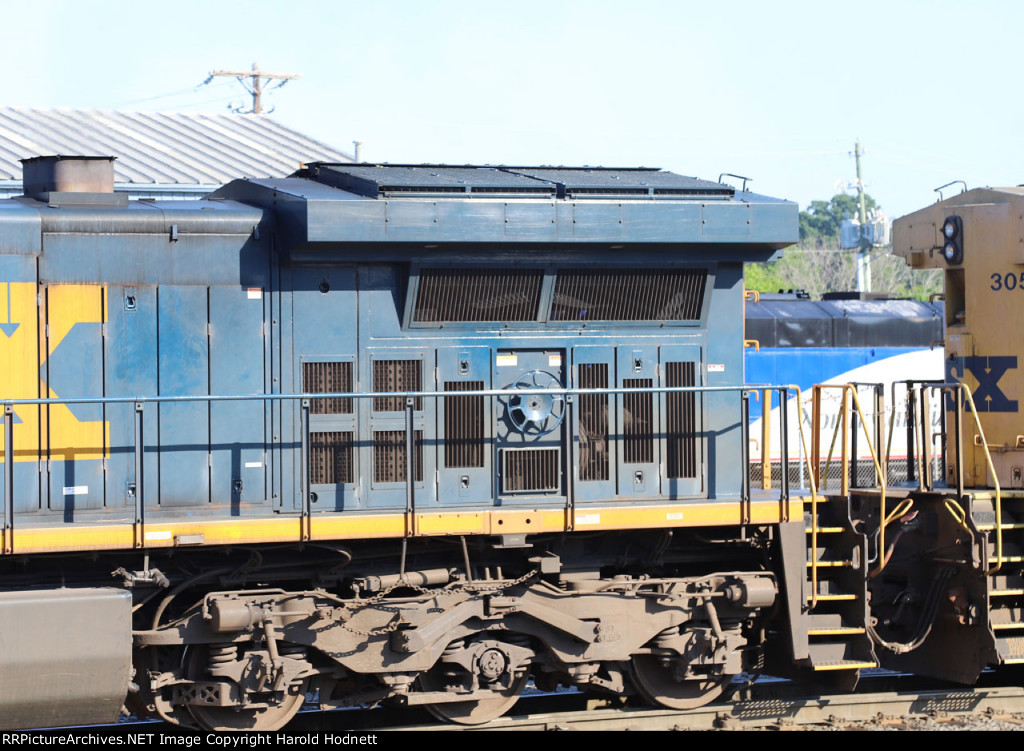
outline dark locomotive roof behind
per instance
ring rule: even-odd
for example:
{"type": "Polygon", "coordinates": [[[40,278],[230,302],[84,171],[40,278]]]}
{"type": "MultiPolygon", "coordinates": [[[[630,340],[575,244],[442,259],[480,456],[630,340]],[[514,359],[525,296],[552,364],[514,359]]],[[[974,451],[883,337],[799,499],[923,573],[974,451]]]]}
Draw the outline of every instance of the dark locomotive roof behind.
{"type": "Polygon", "coordinates": [[[761,347],[928,347],[943,337],[943,310],[941,302],[931,303],[906,299],[852,299],[846,295],[826,296],[831,299],[815,301],[797,293],[761,294],[759,302],[746,301],[746,338],[758,341],[761,347]]]}
{"type": "Polygon", "coordinates": [[[444,194],[549,196],[563,198],[631,196],[636,197],[680,196],[708,199],[734,197],[735,191],[731,186],[651,168],[550,167],[419,165],[386,165],[313,163],[299,174],[329,185],[370,198],[389,196],[444,194]]]}

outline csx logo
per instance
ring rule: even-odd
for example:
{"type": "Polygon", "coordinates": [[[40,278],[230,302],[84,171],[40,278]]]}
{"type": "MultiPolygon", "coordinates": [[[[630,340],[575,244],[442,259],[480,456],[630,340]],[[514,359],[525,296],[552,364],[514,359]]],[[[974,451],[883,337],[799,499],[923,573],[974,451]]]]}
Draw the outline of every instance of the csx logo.
{"type": "MultiPolygon", "coordinates": [[[[948,380],[963,381],[968,371],[978,383],[973,393],[973,398],[978,412],[1018,412],[1018,401],[1009,399],[999,387],[998,383],[1007,371],[1017,368],[1017,356],[968,356],[948,361],[947,368],[948,380]]],[[[953,408],[950,399],[949,408],[953,408]]]]}
{"type": "MultiPolygon", "coordinates": [[[[53,285],[48,288],[45,317],[38,298],[39,288],[35,282],[4,282],[0,283],[0,361],[6,365],[0,371],[0,399],[53,398],[99,395],[103,385],[100,380],[102,351],[100,328],[106,317],[103,288],[95,285],[53,285]],[[45,322],[44,337],[40,337],[40,324],[45,322]]],[[[16,406],[14,412],[15,461],[30,462],[46,456],[53,460],[83,460],[104,458],[109,444],[109,426],[97,405],[55,405],[43,408],[27,405],[16,406]]],[[[3,446],[3,437],[0,433],[0,450],[3,446]]]]}

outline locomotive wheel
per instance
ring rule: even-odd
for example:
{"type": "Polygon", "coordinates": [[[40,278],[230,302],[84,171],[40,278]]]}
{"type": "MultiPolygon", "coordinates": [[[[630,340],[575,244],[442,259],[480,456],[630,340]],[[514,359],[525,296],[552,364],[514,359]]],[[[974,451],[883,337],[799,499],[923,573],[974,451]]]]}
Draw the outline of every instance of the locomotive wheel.
{"type": "Polygon", "coordinates": [[[704,677],[697,679],[678,679],[676,670],[671,666],[662,665],[662,659],[654,655],[637,655],[632,658],[632,663],[634,683],[641,696],[650,703],[673,709],[689,709],[702,706],[719,697],[731,680],[731,676],[711,677],[704,677]]]}
{"type": "MultiPolygon", "coordinates": [[[[424,705],[426,709],[436,718],[445,722],[463,725],[478,725],[483,724],[503,715],[518,701],[528,682],[530,672],[524,671],[521,676],[513,678],[511,686],[506,689],[492,691],[494,698],[424,705]]],[[[420,676],[420,685],[423,691],[444,691],[448,683],[447,677],[436,668],[420,676]]]]}
{"type": "MultiPolygon", "coordinates": [[[[296,686],[287,688],[284,697],[279,703],[257,708],[233,707],[216,707],[191,704],[186,708],[202,729],[214,731],[276,731],[284,727],[295,715],[304,703],[309,683],[308,679],[302,681],[296,686]]],[[[201,680],[207,676],[208,650],[205,646],[190,650],[191,654],[188,659],[187,675],[194,680],[201,680]]]]}

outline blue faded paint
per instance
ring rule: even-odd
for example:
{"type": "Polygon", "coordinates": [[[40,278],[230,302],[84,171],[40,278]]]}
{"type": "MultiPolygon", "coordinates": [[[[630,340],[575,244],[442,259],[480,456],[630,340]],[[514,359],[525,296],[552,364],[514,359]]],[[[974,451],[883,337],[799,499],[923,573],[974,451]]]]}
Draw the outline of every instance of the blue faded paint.
{"type": "MultiPolygon", "coordinates": [[[[26,199],[0,207],[0,281],[100,285],[105,289],[108,321],[77,324],[46,365],[46,378],[65,389],[61,396],[131,397],[226,394],[284,394],[305,392],[304,364],[346,362],[354,391],[374,391],[374,364],[391,360],[418,361],[422,378],[414,390],[445,390],[448,384],[481,383],[484,389],[509,387],[525,374],[539,370],[565,386],[578,387],[582,368],[605,364],[610,389],[638,383],[664,388],[670,363],[693,363],[696,386],[737,387],[744,383],[742,262],[765,260],[796,239],[797,206],[697,180],[689,194],[586,194],[615,188],[613,173],[553,172],[565,181],[543,195],[441,194],[428,196],[360,187],[361,193],[317,181],[309,171],[281,179],[236,181],[205,202],[51,207],[26,199]],[[700,311],[689,320],[548,320],[558,273],[566,269],[698,269],[707,273],[700,311]],[[543,275],[535,320],[425,323],[412,320],[422,270],[470,268],[535,268],[543,275]]],[[[741,492],[740,402],[735,392],[695,396],[695,473],[669,478],[668,396],[650,395],[650,414],[631,413],[622,395],[609,395],[608,477],[584,482],[574,477],[581,451],[579,411],[545,436],[523,438],[503,417],[509,406],[498,397],[484,397],[484,452],[479,467],[446,466],[444,399],[424,399],[413,420],[423,437],[423,478],[414,486],[418,509],[468,509],[494,505],[523,508],[564,506],[571,484],[577,505],[702,499],[735,500],[741,492]],[[542,492],[506,492],[502,451],[539,448],[560,452],[558,486],[542,492]],[[631,429],[653,436],[649,455],[627,457],[622,437],[631,429]]],[[[145,407],[145,492],[149,519],[294,514],[301,508],[301,409],[296,402],[162,403],[145,407]]],[[[105,461],[80,461],[45,480],[40,466],[16,467],[19,511],[58,515],[70,522],[126,512],[135,478],[133,404],[74,405],[79,420],[104,415],[111,435],[105,461]],[[90,486],[87,494],[55,497],[70,483],[90,486]],[[50,504],[41,504],[32,487],[46,484],[50,504]]],[[[314,484],[313,513],[350,513],[406,507],[405,483],[376,478],[375,432],[405,431],[405,412],[375,410],[370,400],[358,400],[349,414],[310,414],[310,432],[353,434],[352,482],[314,484]]],[[[636,189],[646,176],[668,190],[688,190],[690,178],[637,172],[627,174],[626,187],[636,189]]],[[[550,179],[537,169],[535,178],[516,174],[505,183],[475,187],[510,189],[550,179]]]]}

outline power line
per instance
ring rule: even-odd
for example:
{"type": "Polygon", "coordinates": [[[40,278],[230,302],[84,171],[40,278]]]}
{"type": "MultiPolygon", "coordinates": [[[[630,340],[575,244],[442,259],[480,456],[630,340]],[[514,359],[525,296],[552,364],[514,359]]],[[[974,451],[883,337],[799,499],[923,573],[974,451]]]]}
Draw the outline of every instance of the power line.
{"type": "Polygon", "coordinates": [[[240,71],[220,70],[212,71],[205,83],[209,83],[215,76],[235,77],[253,97],[253,102],[251,114],[261,114],[263,110],[261,104],[261,95],[263,91],[263,80],[273,80],[280,81],[273,88],[281,87],[289,80],[297,79],[301,75],[286,73],[271,73],[260,71],[257,64],[253,63],[251,71],[240,71]],[[246,83],[246,79],[251,79],[250,83],[246,83]]]}

